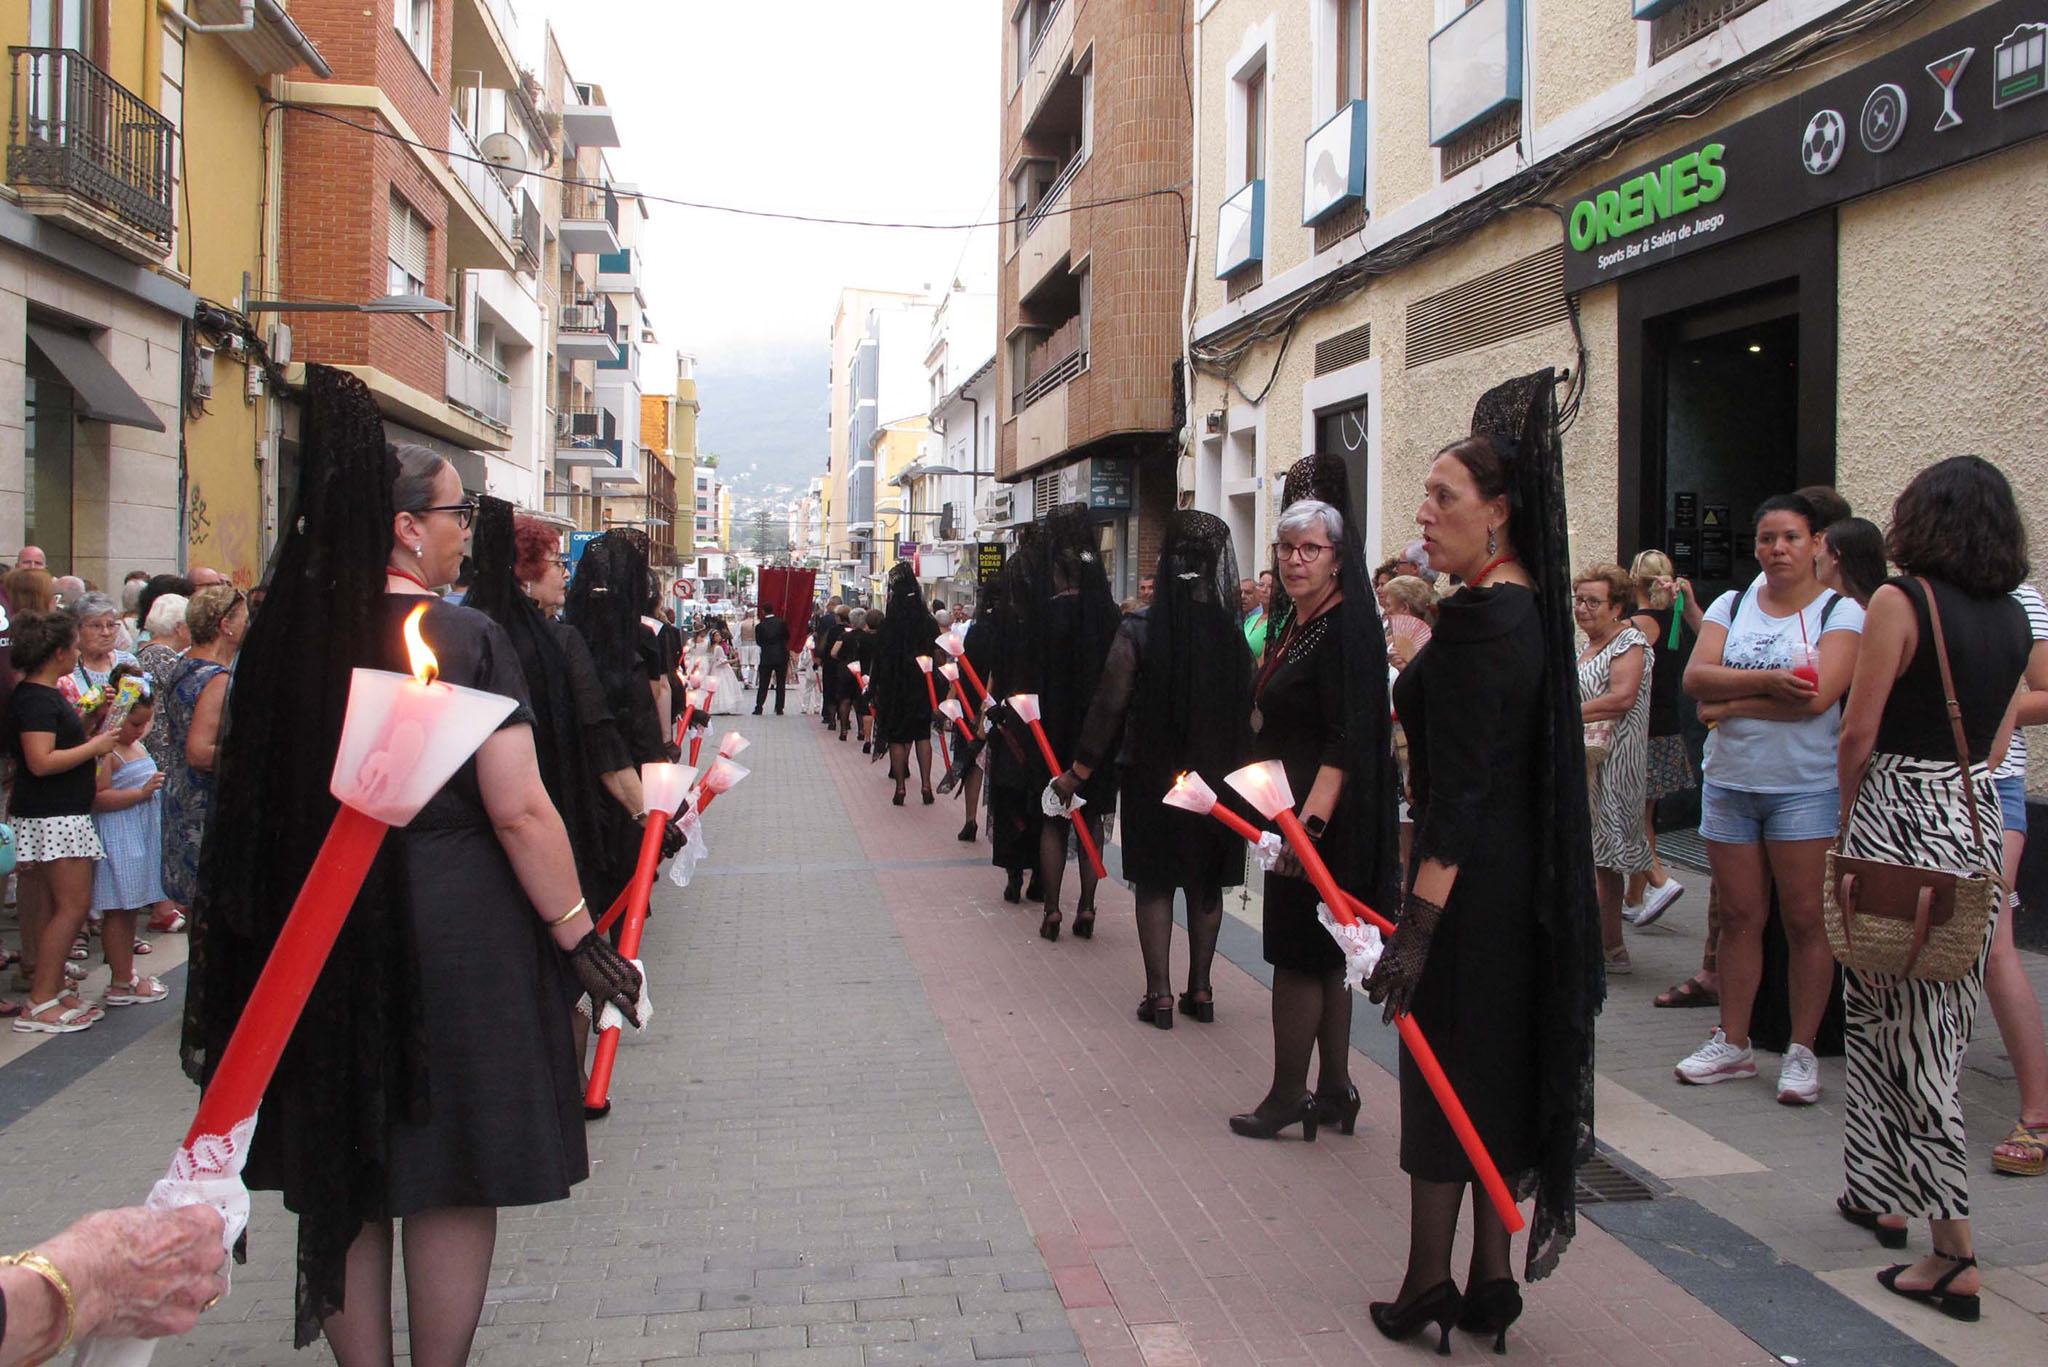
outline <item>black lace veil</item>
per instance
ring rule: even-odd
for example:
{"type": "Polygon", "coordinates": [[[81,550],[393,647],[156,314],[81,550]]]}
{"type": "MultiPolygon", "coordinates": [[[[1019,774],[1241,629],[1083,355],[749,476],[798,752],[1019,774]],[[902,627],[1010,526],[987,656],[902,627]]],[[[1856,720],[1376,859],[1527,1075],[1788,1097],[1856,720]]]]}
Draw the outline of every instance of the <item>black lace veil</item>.
{"type": "MultiPolygon", "coordinates": [[[[932,719],[930,699],[916,656],[934,656],[934,670],[940,662],[935,644],[940,631],[910,564],[901,560],[889,571],[884,616],[871,676],[869,698],[885,730],[897,736],[917,727],[919,717],[927,731],[932,719]]],[[[940,681],[934,679],[934,692],[940,681]]]]}
{"type": "Polygon", "coordinates": [[[1489,438],[1504,457],[1509,478],[1510,536],[1520,562],[1535,584],[1545,644],[1543,691],[1545,775],[1538,797],[1542,833],[1536,877],[1539,939],[1537,1028],[1539,1069],[1538,1167],[1521,1176],[1519,1197],[1535,1196],[1525,1273],[1531,1281],[1552,1272],[1575,1231],[1574,1173],[1593,1148],[1594,1020],[1604,998],[1604,972],[1595,886],[1573,619],[1564,479],[1552,373],[1548,369],[1498,385],[1480,398],[1473,417],[1472,434],[1489,438]]]}
{"type": "Polygon", "coordinates": [[[1229,529],[1221,519],[1202,511],[1180,510],[1170,518],[1156,566],[1153,601],[1145,611],[1146,625],[1133,719],[1133,754],[1141,760],[1150,753],[1175,756],[1179,767],[1199,769],[1214,782],[1239,763],[1244,752],[1251,673],[1250,656],[1243,643],[1238,571],[1229,529]]]}
{"type": "MultiPolygon", "coordinates": [[[[338,807],[328,788],[355,666],[386,664],[385,567],[391,547],[395,467],[375,401],[359,378],[314,364],[308,370],[301,426],[301,485],[277,554],[264,612],[255,616],[237,663],[229,726],[223,737],[190,941],[190,966],[180,1046],[183,1068],[202,1087],[209,1081],[338,807]]],[[[341,1303],[346,1250],[384,1190],[383,1137],[393,1124],[423,1117],[427,1099],[418,975],[401,853],[393,841],[375,864],[310,995],[263,1106],[246,1174],[251,1186],[278,1189],[299,1219],[296,1343],[305,1347],[341,1303]]]]}
{"type": "Polygon", "coordinates": [[[652,663],[641,643],[659,640],[640,620],[654,597],[653,578],[648,565],[646,536],[637,529],[614,528],[589,543],[578,563],[565,603],[565,619],[575,628],[588,647],[620,731],[637,765],[667,758],[668,746],[648,684],[652,663]]]}

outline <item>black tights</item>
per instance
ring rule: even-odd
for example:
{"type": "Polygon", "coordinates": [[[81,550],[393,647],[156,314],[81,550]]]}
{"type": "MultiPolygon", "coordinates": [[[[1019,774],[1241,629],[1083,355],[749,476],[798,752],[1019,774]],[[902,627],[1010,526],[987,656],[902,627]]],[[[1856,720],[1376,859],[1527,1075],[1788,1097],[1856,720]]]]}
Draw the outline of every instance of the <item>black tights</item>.
{"type": "Polygon", "coordinates": [[[1258,1109],[1263,1113],[1292,1110],[1306,1091],[1311,1056],[1319,1057],[1317,1092],[1342,1097],[1349,1087],[1348,1057],[1353,994],[1344,982],[1342,967],[1318,973],[1275,967],[1272,997],[1274,1060],[1271,1090],[1258,1109]]]}
{"type": "Polygon", "coordinates": [[[1411,1228],[1408,1266],[1396,1303],[1404,1305],[1452,1277],[1451,1263],[1458,1218],[1469,1185],[1474,1213],[1473,1245],[1468,1271],[1467,1289],[1491,1280],[1512,1279],[1511,1236],[1477,1183],[1427,1181],[1411,1177],[1411,1228]]]}
{"type": "MultiPolygon", "coordinates": [[[[1141,883],[1136,886],[1136,920],[1149,997],[1171,996],[1170,953],[1173,923],[1174,886],[1141,883]]],[[[1210,975],[1223,915],[1221,888],[1204,888],[1199,895],[1191,891],[1188,900],[1190,955],[1187,990],[1191,994],[1208,994],[1211,988],[1210,975]]]]}
{"type": "MultiPolygon", "coordinates": [[[[416,1367],[459,1367],[468,1361],[488,1285],[496,1232],[497,1211],[488,1207],[447,1207],[413,1214],[400,1221],[404,1252],[411,1363],[416,1367]]],[[[329,1316],[322,1327],[340,1367],[390,1367],[393,1361],[392,1300],[393,1227],[389,1220],[367,1222],[347,1253],[344,1292],[346,1310],[329,1316]]]]}
{"type": "MultiPolygon", "coordinates": [[[[889,769],[890,777],[900,785],[906,783],[909,776],[908,760],[912,743],[891,743],[889,745],[890,762],[889,769]]],[[[931,788],[932,747],[929,739],[920,739],[914,743],[920,775],[921,787],[927,791],[931,788]]]]}
{"type": "MultiPolygon", "coordinates": [[[[1070,820],[1048,817],[1042,824],[1039,853],[1039,875],[1045,913],[1049,916],[1058,912],[1066,859],[1070,820]]],[[[1078,910],[1093,910],[1097,877],[1084,852],[1080,857],[1078,910]]],[[[1099,850],[1101,839],[1100,818],[1091,817],[1084,811],[1080,819],[1086,822],[1099,850]]]]}

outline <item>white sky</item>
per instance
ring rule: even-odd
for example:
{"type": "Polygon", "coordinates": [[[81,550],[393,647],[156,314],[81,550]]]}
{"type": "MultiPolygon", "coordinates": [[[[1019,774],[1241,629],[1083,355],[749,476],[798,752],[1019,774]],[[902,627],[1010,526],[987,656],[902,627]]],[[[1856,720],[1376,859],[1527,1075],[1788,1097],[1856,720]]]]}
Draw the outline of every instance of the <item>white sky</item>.
{"type": "MultiPolygon", "coordinates": [[[[983,0],[511,0],[520,28],[518,55],[537,66],[543,22],[552,23],[575,78],[603,85],[624,145],[608,153],[616,176],[650,193],[778,211],[886,221],[973,222],[996,214],[1001,5],[983,0]]],[[[967,234],[795,224],[657,205],[641,228],[648,305],[664,349],[683,349],[730,363],[761,343],[825,339],[840,286],[944,286],[956,265],[967,234]]],[[[654,390],[671,365],[643,370],[654,390]]]]}

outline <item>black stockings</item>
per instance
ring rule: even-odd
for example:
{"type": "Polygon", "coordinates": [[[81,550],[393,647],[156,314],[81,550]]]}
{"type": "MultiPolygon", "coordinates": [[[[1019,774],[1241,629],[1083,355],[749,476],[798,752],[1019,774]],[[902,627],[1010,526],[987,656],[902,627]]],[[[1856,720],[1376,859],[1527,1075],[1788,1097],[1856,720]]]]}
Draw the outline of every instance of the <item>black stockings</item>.
{"type": "Polygon", "coordinates": [[[1411,1229],[1408,1268],[1396,1302],[1403,1305],[1452,1277],[1451,1264],[1458,1217],[1469,1184],[1474,1212],[1473,1246],[1468,1272],[1467,1288],[1490,1280],[1512,1279],[1510,1235],[1477,1183],[1435,1182],[1411,1178],[1411,1229]]]}
{"type": "MultiPolygon", "coordinates": [[[[1136,921],[1146,976],[1146,993],[1153,998],[1172,995],[1170,954],[1173,925],[1173,902],[1175,889],[1170,885],[1138,884],[1136,891],[1136,921]]],[[[1223,915],[1221,889],[1205,889],[1200,902],[1190,893],[1188,914],[1190,955],[1187,992],[1206,995],[1210,990],[1210,974],[1223,915]]]]}
{"type": "MultiPolygon", "coordinates": [[[[1071,822],[1065,819],[1048,817],[1043,821],[1039,853],[1040,884],[1046,914],[1050,915],[1060,910],[1060,900],[1071,822]]],[[[1093,908],[1097,878],[1084,853],[1080,858],[1078,907],[1093,908]]],[[[1084,812],[1080,819],[1088,822],[1090,832],[1100,849],[1101,829],[1099,818],[1092,818],[1084,812]]]]}
{"type": "MultiPolygon", "coordinates": [[[[909,776],[908,758],[912,743],[889,743],[890,762],[890,776],[900,784],[906,782],[909,776]]],[[[928,790],[932,784],[931,775],[932,753],[930,740],[921,739],[914,743],[922,788],[928,790]]]]}
{"type": "MultiPolygon", "coordinates": [[[[498,1213],[489,1207],[446,1207],[407,1216],[401,1223],[406,1278],[410,1358],[415,1367],[459,1367],[468,1361],[488,1285],[498,1213]]],[[[392,1278],[393,1234],[391,1221],[367,1222],[347,1254],[345,1290],[346,1311],[329,1316],[322,1327],[340,1367],[389,1367],[393,1360],[392,1278]]]]}
{"type": "Polygon", "coordinates": [[[1275,967],[1272,1001],[1274,1065],[1269,1104],[1290,1108],[1306,1092],[1311,1055],[1320,1055],[1316,1091],[1341,1097],[1349,1089],[1348,1057],[1353,994],[1344,982],[1342,968],[1316,973],[1275,967]]]}

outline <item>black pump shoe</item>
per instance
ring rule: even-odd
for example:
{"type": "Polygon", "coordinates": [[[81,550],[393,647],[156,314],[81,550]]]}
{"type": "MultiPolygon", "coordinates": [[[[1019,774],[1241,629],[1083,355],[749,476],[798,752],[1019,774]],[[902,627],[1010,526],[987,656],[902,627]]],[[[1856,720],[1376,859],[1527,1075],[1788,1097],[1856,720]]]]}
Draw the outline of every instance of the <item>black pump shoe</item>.
{"type": "Polygon", "coordinates": [[[1836,1205],[1838,1212],[1848,1222],[1873,1232],[1883,1248],[1898,1249],[1906,1247],[1908,1240],[1908,1232],[1905,1226],[1889,1227],[1882,1224],[1879,1213],[1865,1210],[1852,1205],[1845,1194],[1837,1197],[1836,1205]]]}
{"type": "Polygon", "coordinates": [[[972,843],[978,836],[978,827],[975,821],[971,820],[966,823],[958,834],[957,838],[960,843],[972,843]]]}
{"type": "Polygon", "coordinates": [[[1298,1103],[1288,1107],[1277,1116],[1269,1117],[1257,1111],[1231,1116],[1228,1122],[1232,1131],[1240,1136],[1267,1139],[1277,1138],[1284,1129],[1297,1123],[1302,1124],[1304,1141],[1314,1143],[1319,1122],[1313,1096],[1304,1095],[1298,1103]]]}
{"type": "Polygon", "coordinates": [[[1389,1340],[1400,1341],[1412,1337],[1426,1325],[1434,1323],[1440,1331],[1439,1355],[1450,1356],[1449,1335],[1451,1327],[1460,1320],[1461,1297],[1455,1284],[1448,1280],[1418,1295],[1406,1307],[1399,1307],[1397,1302],[1373,1302],[1369,1307],[1369,1314],[1376,1328],[1389,1340]]]}
{"type": "Polygon", "coordinates": [[[1215,1017],[1215,1006],[1212,994],[1208,1000],[1197,1000],[1194,994],[1197,991],[1209,992],[1210,988],[1205,987],[1198,989],[1191,989],[1178,997],[1178,1009],[1180,1014],[1188,1016],[1199,1023],[1213,1024],[1215,1017]]]}
{"type": "Polygon", "coordinates": [[[1095,908],[1091,905],[1077,907],[1072,932],[1076,938],[1091,939],[1096,917],[1095,908]]]}
{"type": "Polygon", "coordinates": [[[1354,1135],[1356,1122],[1363,1102],[1355,1085],[1348,1085],[1344,1094],[1327,1094],[1317,1090],[1315,1094],[1319,1121],[1323,1126],[1336,1125],[1344,1136],[1354,1135]]]}
{"type": "Polygon", "coordinates": [[[1923,1289],[1902,1288],[1896,1284],[1898,1276],[1909,1269],[1911,1265],[1893,1265],[1876,1274],[1878,1282],[1888,1291],[1903,1298],[1932,1306],[1948,1317],[1963,1322],[1978,1322],[1981,1312],[1980,1295],[1949,1292],[1947,1288],[1964,1270],[1977,1266],[1977,1258],[1952,1255],[1937,1249],[1934,1254],[1952,1265],[1931,1287],[1923,1289]]]}
{"type": "Polygon", "coordinates": [[[1062,914],[1057,908],[1045,910],[1039,931],[1042,938],[1050,942],[1056,942],[1059,937],[1061,926],[1062,914]]]}
{"type": "Polygon", "coordinates": [[[1026,900],[1037,902],[1043,902],[1043,896],[1038,872],[1034,869],[1030,873],[1023,894],[1026,900]]]}
{"type": "Polygon", "coordinates": [[[1523,1309],[1523,1302],[1518,1283],[1511,1277],[1486,1281],[1469,1287],[1463,1298],[1463,1309],[1456,1326],[1466,1332],[1495,1334],[1494,1351],[1504,1355],[1507,1330],[1519,1317],[1523,1309]]]}
{"type": "Polygon", "coordinates": [[[1139,1021],[1152,1024],[1158,1029],[1169,1030],[1173,1028],[1174,1014],[1171,994],[1162,994],[1155,996],[1149,994],[1141,999],[1135,1015],[1139,1021]]]}
{"type": "Polygon", "coordinates": [[[1021,903],[1022,897],[1023,873],[1019,870],[1011,870],[1008,875],[1003,894],[1004,901],[1014,904],[1021,903]]]}

